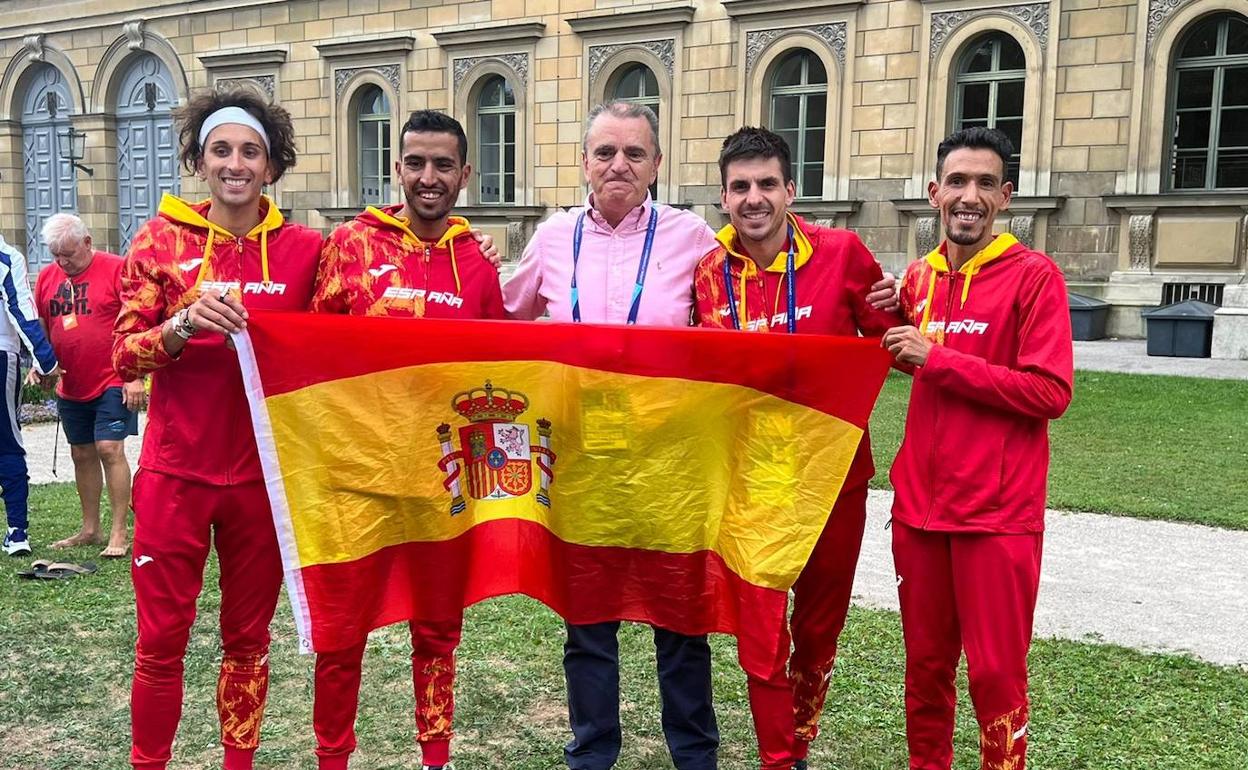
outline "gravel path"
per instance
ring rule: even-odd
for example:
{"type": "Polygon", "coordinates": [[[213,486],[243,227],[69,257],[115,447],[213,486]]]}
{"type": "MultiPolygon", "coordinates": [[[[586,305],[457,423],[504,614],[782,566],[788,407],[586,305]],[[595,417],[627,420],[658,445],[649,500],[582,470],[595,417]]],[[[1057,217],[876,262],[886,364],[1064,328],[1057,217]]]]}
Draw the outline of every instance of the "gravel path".
{"type": "Polygon", "coordinates": [[[1130,373],[1171,375],[1203,378],[1248,380],[1248,360],[1223,360],[1158,356],[1147,356],[1147,343],[1143,340],[1103,340],[1099,341],[1074,341],[1075,369],[1130,373]]]}
{"type": "MultiPolygon", "coordinates": [[[[30,481],[33,485],[60,481],[65,482],[74,482],[73,465],[64,435],[58,432],[57,423],[36,423],[22,426],[23,441],[26,448],[30,481]],[[57,474],[53,476],[54,439],[58,445],[55,449],[57,474]]],[[[132,471],[137,468],[137,463],[141,442],[141,435],[146,419],[145,413],[140,413],[140,436],[131,437],[126,440],[126,453],[129,459],[132,471]]]]}
{"type": "MultiPolygon", "coordinates": [[[[1050,511],[1047,520],[1041,583],[1034,634],[1080,641],[1096,640],[1148,651],[1185,652],[1212,663],[1248,667],[1248,532],[1095,514],[1050,511]]],[[[854,588],[854,600],[862,605],[896,610],[898,605],[890,544],[892,535],[884,528],[892,501],[892,492],[871,491],[867,529],[854,588]]]]}

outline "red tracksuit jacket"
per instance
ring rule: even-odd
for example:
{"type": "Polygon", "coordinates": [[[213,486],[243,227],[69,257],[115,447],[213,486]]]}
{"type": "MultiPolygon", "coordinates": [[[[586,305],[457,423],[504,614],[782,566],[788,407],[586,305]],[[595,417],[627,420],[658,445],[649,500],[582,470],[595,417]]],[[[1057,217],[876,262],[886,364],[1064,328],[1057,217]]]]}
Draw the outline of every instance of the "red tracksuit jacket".
{"type": "Polygon", "coordinates": [[[203,291],[233,292],[249,308],[305,310],[310,300],[322,240],[319,233],[301,225],[284,223],[280,210],[267,198],[261,199],[262,221],[242,239],[205,220],[208,201],[192,205],[167,194],[162,200],[158,214],[136,233],[121,273],[121,309],[114,329],[113,366],[125,381],[153,373],[149,417],[140,458],[142,468],[208,484],[259,481],[263,478],[237,356],[220,334],[200,333],[191,339],[176,359],[166,353],[161,337],[162,322],[194,302],[203,291]]]}
{"type": "Polygon", "coordinates": [[[311,311],[370,316],[484,319],[505,319],[499,278],[495,267],[483,258],[466,218],[450,217],[450,227],[436,244],[425,244],[410,230],[406,221],[399,216],[403,206],[397,204],[384,209],[369,207],[352,221],[338,227],[325,242],[311,311]]]}
{"type": "MultiPolygon", "coordinates": [[[[865,300],[871,286],[882,278],[881,268],[858,236],[848,230],[820,227],[790,213],[790,222],[795,227],[796,331],[802,333],[853,336],[880,336],[889,328],[903,323],[899,316],[874,309],[865,300]]],[[[742,330],[784,332],[787,327],[786,279],[787,243],[771,265],[761,272],[754,261],[739,250],[732,225],[725,226],[716,236],[720,244],[701,259],[695,271],[694,323],[700,327],[733,328],[731,313],[739,313],[742,330]],[[724,285],[723,263],[728,260],[738,307],[729,309],[724,285]]],[[[874,474],[869,435],[865,433],[843,487],[848,490],[867,483],[874,474]]]]}
{"type": "Polygon", "coordinates": [[[903,442],[889,475],[896,492],[892,516],[907,526],[937,531],[1010,533],[1043,531],[1049,457],[1048,422],[1062,415],[1072,399],[1073,356],[1067,295],[1062,272],[1047,255],[1024,247],[1007,233],[998,237],[957,272],[950,272],[943,245],[908,268],[901,288],[902,311],[934,344],[925,365],[916,369],[903,442]]]}

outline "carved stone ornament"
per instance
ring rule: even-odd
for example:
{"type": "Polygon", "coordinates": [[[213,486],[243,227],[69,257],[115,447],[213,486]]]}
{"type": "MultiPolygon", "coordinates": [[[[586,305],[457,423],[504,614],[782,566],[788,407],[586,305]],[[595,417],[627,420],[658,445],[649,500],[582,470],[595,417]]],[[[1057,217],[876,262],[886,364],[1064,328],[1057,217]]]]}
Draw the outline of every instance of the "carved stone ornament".
{"type": "Polygon", "coordinates": [[[252,85],[264,93],[270,100],[274,100],[275,96],[276,79],[274,75],[267,74],[265,75],[252,75],[243,77],[227,78],[221,78],[216,81],[216,88],[221,89],[252,85]]]}
{"type": "Polygon", "coordinates": [[[1154,214],[1149,212],[1144,214],[1132,214],[1128,221],[1128,250],[1131,270],[1150,270],[1152,262],[1154,234],[1154,214]]]}
{"type": "Polygon", "coordinates": [[[1050,18],[1049,13],[1049,3],[1004,6],[995,8],[983,8],[933,13],[931,20],[931,33],[929,51],[929,58],[934,58],[945,42],[954,31],[971,19],[993,13],[1004,13],[1016,18],[1032,31],[1043,48],[1047,45],[1050,18]]]}
{"type": "Polygon", "coordinates": [[[1029,248],[1034,248],[1035,230],[1035,217],[1031,214],[1019,214],[1011,217],[1009,228],[1010,233],[1015,236],[1016,239],[1029,248]]]}
{"type": "Polygon", "coordinates": [[[1241,223],[1241,231],[1240,235],[1243,257],[1240,264],[1248,264],[1248,215],[1245,215],[1241,223]]]}
{"type": "Polygon", "coordinates": [[[131,50],[141,50],[145,48],[144,37],[145,21],[141,19],[128,21],[123,24],[123,33],[126,39],[127,47],[131,50]]]}
{"type": "Polygon", "coordinates": [[[27,58],[30,62],[44,61],[46,53],[45,44],[46,35],[41,33],[24,36],[21,51],[27,58]]]}
{"type": "Polygon", "coordinates": [[[459,58],[454,59],[452,70],[454,88],[458,89],[468,72],[481,63],[487,61],[495,61],[499,62],[515,73],[521,85],[527,85],[529,70],[529,58],[527,53],[509,53],[497,55],[459,58]]]}
{"type": "Polygon", "coordinates": [[[518,261],[523,252],[527,242],[525,235],[524,221],[509,221],[507,224],[507,255],[508,261],[518,261]]]}
{"type": "Polygon", "coordinates": [[[604,64],[619,51],[631,48],[638,48],[649,52],[657,57],[663,64],[669,78],[673,76],[675,56],[675,39],[664,39],[637,43],[610,44],[591,46],[589,50],[589,78],[591,86],[596,83],[597,78],[604,64]]]}
{"type": "Polygon", "coordinates": [[[847,26],[845,22],[837,22],[809,27],[772,29],[749,32],[746,39],[746,67],[747,73],[751,72],[755,63],[761,54],[777,39],[797,31],[810,31],[826,43],[842,67],[845,63],[846,52],[847,26]]]}
{"type": "Polygon", "coordinates": [[[917,254],[921,257],[926,255],[937,248],[939,244],[939,228],[938,219],[934,216],[922,216],[915,219],[915,234],[917,254]]]}
{"type": "Polygon", "coordinates": [[[396,64],[381,65],[338,69],[334,70],[335,96],[340,98],[346,85],[356,74],[366,71],[373,71],[382,76],[392,87],[396,92],[400,92],[400,66],[396,64]]]}
{"type": "Polygon", "coordinates": [[[1191,0],[1150,0],[1148,10],[1148,21],[1146,37],[1147,42],[1151,44],[1158,32],[1165,22],[1175,11],[1189,2],[1191,0]]]}

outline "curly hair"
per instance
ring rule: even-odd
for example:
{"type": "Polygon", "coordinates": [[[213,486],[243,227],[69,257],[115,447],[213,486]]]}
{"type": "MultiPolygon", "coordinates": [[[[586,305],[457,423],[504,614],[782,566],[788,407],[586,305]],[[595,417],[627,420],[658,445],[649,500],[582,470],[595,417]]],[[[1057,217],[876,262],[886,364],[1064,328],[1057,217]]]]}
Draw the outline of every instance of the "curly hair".
{"type": "Polygon", "coordinates": [[[287,110],[266,100],[255,92],[244,88],[200,91],[174,112],[179,125],[180,145],[179,161],[189,173],[197,173],[205,151],[199,142],[199,132],[205,120],[217,110],[232,106],[242,108],[256,118],[264,128],[269,140],[269,159],[273,172],[272,182],[278,181],[284,173],[297,162],[292,118],[287,110]]]}

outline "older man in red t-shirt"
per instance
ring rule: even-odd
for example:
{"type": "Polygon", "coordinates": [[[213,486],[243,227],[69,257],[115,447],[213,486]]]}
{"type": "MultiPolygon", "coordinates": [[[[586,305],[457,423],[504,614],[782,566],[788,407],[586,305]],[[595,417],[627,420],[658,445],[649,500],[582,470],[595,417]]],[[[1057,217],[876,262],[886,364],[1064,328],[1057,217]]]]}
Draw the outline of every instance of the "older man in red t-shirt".
{"type": "Polygon", "coordinates": [[[38,314],[59,361],[63,362],[57,393],[60,418],[70,446],[84,521],[79,533],[52,544],[55,549],[102,542],[100,503],[103,484],[107,482],[112,512],[111,531],[101,557],[122,557],[127,551],[127,510],[130,501],[131,473],[123,448],[126,436],[137,435],[137,413],[145,398],[142,379],[124,383],[111,364],[112,330],[120,308],[119,294],[121,257],[92,249],[92,238],[81,219],[71,214],[56,214],[45,222],[41,235],[55,261],[40,272],[35,291],[38,314]]]}

